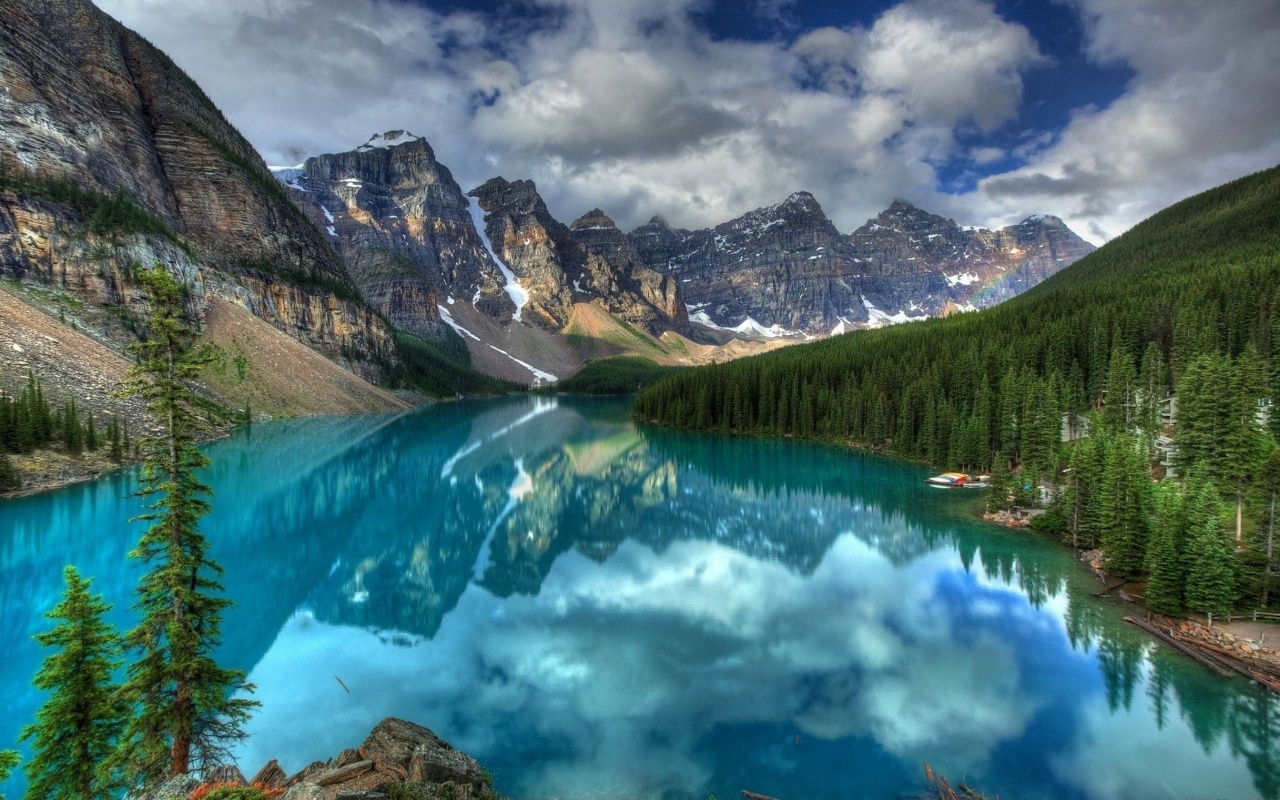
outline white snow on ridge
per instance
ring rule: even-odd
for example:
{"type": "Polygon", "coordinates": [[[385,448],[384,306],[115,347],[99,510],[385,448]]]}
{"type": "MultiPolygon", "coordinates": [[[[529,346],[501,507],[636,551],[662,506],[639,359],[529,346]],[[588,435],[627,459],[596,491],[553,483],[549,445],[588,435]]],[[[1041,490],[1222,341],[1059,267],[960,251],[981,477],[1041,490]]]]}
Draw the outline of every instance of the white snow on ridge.
{"type": "Polygon", "coordinates": [[[445,306],[438,304],[437,307],[442,320],[459,334],[467,338],[477,341],[482,341],[480,338],[456,322],[451,313],[445,306]]]}
{"type": "Polygon", "coordinates": [[[497,255],[488,236],[484,222],[484,211],[480,206],[477,198],[468,196],[469,211],[474,226],[486,249],[506,280],[505,290],[516,307],[513,317],[516,321],[521,321],[522,311],[528,300],[528,293],[518,281],[513,273],[497,255]]]}
{"type": "Polygon", "coordinates": [[[336,231],[334,225],[335,219],[332,213],[325,207],[321,204],[321,209],[328,223],[326,229],[330,236],[337,237],[336,231]]]}
{"type": "Polygon", "coordinates": [[[534,376],[534,380],[531,384],[535,387],[544,382],[549,383],[554,383],[558,381],[558,376],[539,369],[528,363],[517,358],[506,351],[491,344],[486,343],[489,348],[495,350],[526,369],[534,376]]]}
{"type": "Polygon", "coordinates": [[[274,177],[285,185],[302,192],[308,192],[309,190],[300,185],[298,181],[303,172],[304,163],[293,166],[268,166],[274,177]]]}
{"type": "Polygon", "coordinates": [[[402,130],[397,130],[374,135],[363,145],[357,148],[357,152],[366,152],[376,149],[386,149],[407,143],[418,142],[421,138],[402,130]]]}
{"type": "Polygon", "coordinates": [[[450,311],[443,304],[436,304],[442,320],[462,336],[484,344],[491,349],[501,354],[530,372],[533,377],[532,385],[536,387],[544,383],[555,383],[559,378],[555,375],[540,369],[483,340],[470,331],[459,324],[453,317],[450,311]]]}
{"type": "Polygon", "coordinates": [[[729,327],[723,326],[717,323],[704,311],[697,310],[707,304],[696,306],[686,305],[690,320],[714,329],[737,333],[743,335],[758,335],[766,338],[795,337],[802,336],[806,338],[812,338],[800,331],[786,329],[777,324],[766,327],[749,316],[742,322],[735,326],[729,327]]]}
{"type": "Polygon", "coordinates": [[[975,274],[967,272],[954,275],[944,275],[947,281],[949,286],[953,287],[959,285],[967,286],[977,282],[981,279],[975,274]]]}
{"type": "Polygon", "coordinates": [[[899,324],[907,322],[920,321],[928,318],[927,314],[915,317],[908,316],[905,311],[900,311],[896,314],[891,315],[875,307],[873,303],[863,296],[861,301],[868,312],[870,318],[867,324],[868,328],[877,328],[892,324],[899,324]]]}

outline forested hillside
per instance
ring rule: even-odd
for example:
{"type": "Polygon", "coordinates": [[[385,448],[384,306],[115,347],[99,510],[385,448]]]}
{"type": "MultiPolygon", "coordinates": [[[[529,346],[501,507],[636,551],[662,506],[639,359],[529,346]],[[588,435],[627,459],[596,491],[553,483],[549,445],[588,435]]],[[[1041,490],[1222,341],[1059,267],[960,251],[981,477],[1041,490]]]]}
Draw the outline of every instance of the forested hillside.
{"type": "MultiPolygon", "coordinates": [[[[1151,573],[1146,542],[1158,513],[1176,516],[1184,529],[1189,514],[1199,526],[1220,525],[1239,535],[1245,524],[1210,511],[1178,511],[1165,502],[1169,493],[1191,505],[1205,482],[1239,509],[1264,473],[1263,463],[1274,443],[1265,436],[1256,410],[1278,392],[1280,376],[1280,168],[1274,168],[1200,194],[1164,210],[1027,293],[988,311],[852,334],[731,363],[678,373],[650,387],[638,397],[634,413],[643,420],[671,426],[849,441],[955,468],[1021,472],[1020,485],[1065,480],[1067,491],[1055,504],[1055,518],[1081,545],[1101,541],[1113,569],[1122,574],[1151,573]],[[1156,498],[1144,474],[1157,461],[1156,440],[1171,433],[1179,449],[1176,461],[1193,480],[1156,498]],[[1089,443],[1073,456],[1061,439],[1069,421],[1076,436],[1092,430],[1089,443]],[[1176,426],[1161,418],[1162,400],[1176,388],[1181,412],[1176,426]]],[[[1197,537],[1188,527],[1173,546],[1181,580],[1192,566],[1188,548],[1197,537]]],[[[1256,513],[1247,527],[1256,531],[1268,526],[1256,513]]],[[[1254,581],[1249,589],[1265,600],[1267,587],[1254,581]]],[[[1195,602],[1180,593],[1166,607],[1195,602]]]]}

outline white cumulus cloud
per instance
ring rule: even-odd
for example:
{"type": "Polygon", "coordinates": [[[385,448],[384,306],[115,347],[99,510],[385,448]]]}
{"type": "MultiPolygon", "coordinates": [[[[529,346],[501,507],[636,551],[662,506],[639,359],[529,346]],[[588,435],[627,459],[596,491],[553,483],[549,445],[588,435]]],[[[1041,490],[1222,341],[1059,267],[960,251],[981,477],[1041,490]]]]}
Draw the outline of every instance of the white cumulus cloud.
{"type": "Polygon", "coordinates": [[[1127,66],[1135,75],[1121,96],[1105,107],[1078,107],[1063,130],[1026,130],[1022,144],[993,146],[973,138],[1017,127],[1028,71],[1053,67],[1027,28],[1002,16],[990,0],[908,0],[889,7],[868,24],[800,30],[791,1],[763,0],[743,7],[777,34],[755,42],[713,37],[700,22],[711,0],[540,0],[507,17],[381,0],[102,0],[99,5],[170,53],[196,79],[270,163],[296,163],[307,155],[351,149],[377,131],[404,128],[426,137],[466,190],[496,175],[535,179],[553,213],[566,221],[597,205],[628,228],[658,212],[681,227],[710,226],[803,189],[813,192],[840,229],[850,231],[900,196],[965,223],[1005,224],[1033,213],[1053,213],[1099,242],[1182,196],[1280,161],[1280,6],[1271,0],[1211,4],[1188,0],[1069,0],[1086,25],[1086,55],[1096,63],[1127,66]],[[954,162],[988,169],[1007,154],[1022,166],[987,178],[962,197],[941,189],[938,166],[954,162]]]}

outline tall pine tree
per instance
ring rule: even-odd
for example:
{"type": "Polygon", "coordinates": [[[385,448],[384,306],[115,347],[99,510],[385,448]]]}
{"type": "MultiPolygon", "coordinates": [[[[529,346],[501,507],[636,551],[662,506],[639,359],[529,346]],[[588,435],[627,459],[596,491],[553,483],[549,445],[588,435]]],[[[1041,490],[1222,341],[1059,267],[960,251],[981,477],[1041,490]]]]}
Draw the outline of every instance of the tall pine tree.
{"type": "Polygon", "coordinates": [[[1202,524],[1194,526],[1189,532],[1188,551],[1190,567],[1188,571],[1186,589],[1186,605],[1193,611],[1220,616],[1224,616],[1230,612],[1236,599],[1236,562],[1230,540],[1231,533],[1224,525],[1220,516],[1212,515],[1202,524]]]}
{"type": "Polygon", "coordinates": [[[1232,371],[1227,400],[1229,408],[1226,428],[1220,445],[1223,455],[1222,477],[1234,490],[1236,506],[1235,539],[1238,547],[1243,541],[1243,509],[1245,492],[1265,454],[1265,441],[1262,423],[1258,419],[1258,400],[1266,394],[1265,370],[1257,350],[1250,344],[1243,350],[1232,371]]]}
{"type": "Polygon", "coordinates": [[[1113,440],[1107,460],[1101,488],[1101,539],[1109,570],[1119,575],[1128,576],[1139,574],[1144,566],[1149,522],[1151,482],[1139,451],[1137,439],[1129,435],[1119,435],[1113,440]]]}
{"type": "Polygon", "coordinates": [[[206,425],[194,410],[194,398],[185,382],[194,378],[206,360],[193,351],[194,334],[182,320],[182,292],[169,274],[158,268],[139,273],[152,305],[147,339],[130,347],[138,361],[131,374],[130,391],[143,398],[151,415],[161,424],[162,433],[141,439],[143,452],[141,496],[153,498],[147,512],[138,518],[151,523],[130,555],[150,568],[139,581],[136,608],[142,620],[126,637],[126,645],[139,654],[126,675],[125,694],[137,707],[113,765],[143,785],[220,761],[244,734],[243,727],[255,702],[232,694],[251,689],[242,672],[218,665],[212,656],[220,640],[221,614],[231,601],[220,595],[221,567],[209,557],[207,539],[198,531],[198,520],[208,512],[210,489],[198,479],[197,471],[209,462],[196,446],[196,438],[206,425]]]}
{"type": "Polygon", "coordinates": [[[1151,610],[1167,614],[1178,614],[1182,608],[1185,577],[1182,567],[1183,528],[1182,497],[1171,485],[1163,484],[1156,487],[1153,504],[1154,510],[1145,564],[1149,578],[1145,590],[1145,603],[1151,610]]]}
{"type": "Polygon", "coordinates": [[[1250,561],[1256,575],[1257,595],[1259,605],[1268,607],[1272,598],[1280,588],[1280,448],[1274,448],[1259,472],[1255,485],[1262,510],[1261,519],[1251,538],[1249,550],[1250,561]]]}
{"type": "Polygon", "coordinates": [[[36,715],[36,722],[23,730],[22,739],[32,741],[33,755],[25,767],[28,783],[25,800],[93,800],[111,797],[119,786],[104,767],[121,733],[128,710],[113,684],[113,672],[122,664],[120,637],[104,617],[111,607],[99,596],[90,593],[90,582],[80,576],[72,565],[65,568],[66,589],[62,601],[45,616],[59,622],[53,629],[34,637],[42,646],[59,648],[47,657],[33,682],[37,688],[51,693],[36,715]]]}

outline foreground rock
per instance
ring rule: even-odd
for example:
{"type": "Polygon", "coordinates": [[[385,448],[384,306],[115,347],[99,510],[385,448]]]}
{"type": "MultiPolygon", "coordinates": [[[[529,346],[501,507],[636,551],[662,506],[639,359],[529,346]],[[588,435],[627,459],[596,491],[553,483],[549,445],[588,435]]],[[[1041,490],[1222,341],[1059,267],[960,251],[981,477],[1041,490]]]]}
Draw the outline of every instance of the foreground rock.
{"type": "MultiPolygon", "coordinates": [[[[273,758],[247,781],[235,766],[215,767],[208,771],[206,783],[219,783],[233,786],[250,784],[271,794],[283,789],[285,800],[427,800],[501,800],[492,788],[489,777],[475,760],[454,748],[427,728],[401,719],[387,718],[380,722],[359,747],[346,749],[326,761],[316,761],[289,777],[273,758]]],[[[187,780],[180,784],[167,783],[151,794],[167,798],[191,796],[200,784],[187,780]]]]}

